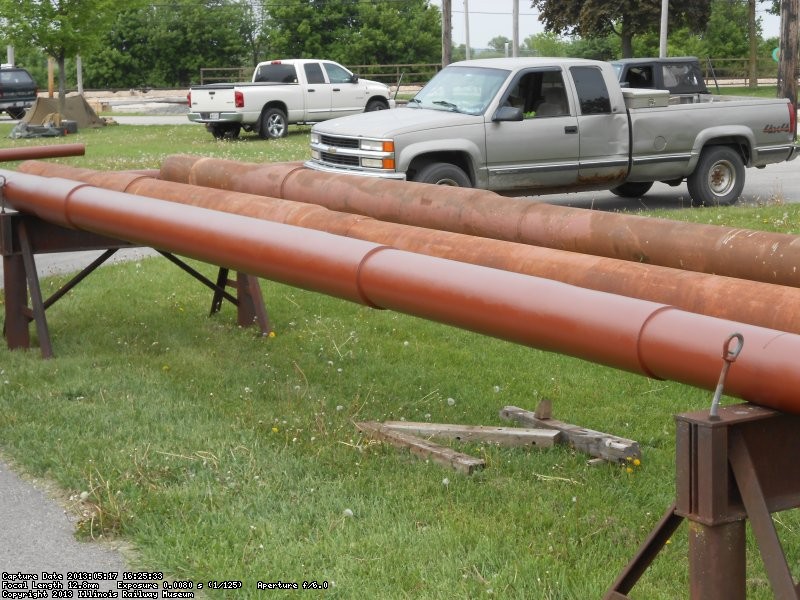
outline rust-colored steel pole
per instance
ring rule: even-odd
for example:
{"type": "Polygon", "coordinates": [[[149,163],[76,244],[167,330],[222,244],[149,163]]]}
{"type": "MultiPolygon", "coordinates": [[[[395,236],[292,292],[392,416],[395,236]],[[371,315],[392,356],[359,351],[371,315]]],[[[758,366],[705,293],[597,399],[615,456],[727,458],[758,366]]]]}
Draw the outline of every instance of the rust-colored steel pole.
{"type": "Polygon", "coordinates": [[[800,372],[796,357],[800,355],[800,336],[687,312],[665,305],[581,288],[540,278],[402,251],[377,244],[271,222],[92,187],[82,183],[0,170],[6,181],[3,191],[12,207],[60,225],[85,230],[165,250],[229,268],[379,308],[387,308],[549,351],[562,353],[652,377],[675,380],[710,390],[717,388],[723,344],[734,330],[742,334],[747,342],[728,375],[725,390],[730,395],[787,412],[800,413],[800,372]]]}
{"type": "Polygon", "coordinates": [[[60,157],[81,156],[85,155],[85,146],[82,144],[58,144],[58,145],[12,148],[0,149],[0,162],[60,157]]]}
{"type": "Polygon", "coordinates": [[[380,221],[357,215],[332,211],[316,205],[157,180],[136,173],[97,171],[34,161],[21,164],[19,170],[26,173],[83,181],[94,186],[290,224],[388,245],[409,251],[552,279],[591,289],[669,304],[693,312],[800,334],[800,288],[781,286],[582,254],[380,221]]]}
{"type": "Polygon", "coordinates": [[[168,157],[162,164],[161,179],[320,204],[334,210],[366,215],[382,220],[537,245],[570,251],[784,285],[800,287],[800,236],[674,221],[552,205],[502,197],[492,192],[324,173],[306,169],[299,163],[257,164],[180,155],[168,157]]]}

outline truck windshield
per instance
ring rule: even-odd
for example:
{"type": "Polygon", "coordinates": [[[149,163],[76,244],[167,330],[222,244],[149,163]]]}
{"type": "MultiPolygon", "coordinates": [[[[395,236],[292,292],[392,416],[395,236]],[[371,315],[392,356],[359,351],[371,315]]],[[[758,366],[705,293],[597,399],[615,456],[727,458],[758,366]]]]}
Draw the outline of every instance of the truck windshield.
{"type": "Polygon", "coordinates": [[[457,112],[476,115],[484,113],[492,100],[508,76],[510,71],[500,69],[477,67],[465,67],[451,66],[441,71],[410,101],[408,106],[412,108],[422,108],[457,112]]]}

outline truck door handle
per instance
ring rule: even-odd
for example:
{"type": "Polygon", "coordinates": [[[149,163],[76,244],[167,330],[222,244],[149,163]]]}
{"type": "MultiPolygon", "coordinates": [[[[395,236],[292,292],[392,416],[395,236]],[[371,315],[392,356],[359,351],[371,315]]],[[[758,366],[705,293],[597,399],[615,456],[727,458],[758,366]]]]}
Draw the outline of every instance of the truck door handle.
{"type": "Polygon", "coordinates": [[[342,90],[339,88],[333,88],[333,89],[334,92],[338,92],[342,90]]]}
{"type": "Polygon", "coordinates": [[[576,126],[565,126],[564,129],[565,134],[577,134],[578,132],[578,127],[576,126]]]}
{"type": "Polygon", "coordinates": [[[309,94],[310,93],[315,91],[315,89],[311,88],[309,89],[308,90],[309,94]]]}

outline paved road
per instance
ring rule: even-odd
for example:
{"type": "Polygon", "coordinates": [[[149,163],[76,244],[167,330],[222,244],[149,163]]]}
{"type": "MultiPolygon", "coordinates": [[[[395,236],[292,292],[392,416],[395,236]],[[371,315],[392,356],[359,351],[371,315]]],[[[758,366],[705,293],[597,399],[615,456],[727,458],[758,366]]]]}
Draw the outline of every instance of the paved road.
{"type": "MultiPolygon", "coordinates": [[[[12,471],[7,464],[0,461],[0,573],[36,574],[41,582],[43,573],[59,573],[65,590],[68,585],[66,573],[76,571],[94,572],[99,571],[122,573],[128,568],[121,553],[109,545],[103,544],[78,542],[74,536],[75,522],[71,512],[66,510],[48,494],[44,485],[36,482],[23,480],[12,471]]],[[[113,582],[100,582],[99,590],[115,590],[113,582]]],[[[0,588],[10,592],[6,582],[0,582],[0,588]]],[[[71,504],[78,504],[79,499],[75,499],[71,504]]]]}

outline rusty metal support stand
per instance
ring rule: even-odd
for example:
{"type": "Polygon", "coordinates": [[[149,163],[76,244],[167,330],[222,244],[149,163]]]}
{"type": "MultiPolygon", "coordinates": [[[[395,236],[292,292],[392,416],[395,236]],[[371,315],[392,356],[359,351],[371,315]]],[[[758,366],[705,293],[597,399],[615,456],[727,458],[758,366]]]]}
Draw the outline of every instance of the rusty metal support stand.
{"type": "Polygon", "coordinates": [[[689,567],[691,600],[744,600],[746,596],[746,554],[745,525],[749,519],[775,598],[781,600],[800,600],[800,587],[794,581],[770,513],[800,507],[800,472],[797,467],[797,457],[800,452],[800,417],[748,404],[720,408],[716,419],[706,411],[677,415],[676,460],[676,500],[605,596],[605,600],[626,600],[630,591],[684,519],[689,520],[689,567]]]}
{"type": "Polygon", "coordinates": [[[227,268],[220,268],[218,274],[215,290],[210,311],[210,316],[220,311],[224,299],[231,300],[232,296],[225,291],[225,287],[235,287],[237,296],[232,300],[237,307],[237,321],[239,326],[244,327],[250,326],[254,323],[258,325],[262,335],[267,335],[272,331],[257,278],[238,272],[235,281],[228,278],[229,271],[227,268]]]}
{"type": "Polygon", "coordinates": [[[187,264],[170,253],[159,251],[164,257],[208,287],[214,292],[209,317],[220,311],[224,300],[228,300],[237,307],[237,324],[242,327],[249,327],[256,324],[262,335],[267,335],[272,331],[257,277],[237,272],[236,280],[228,279],[229,269],[220,266],[218,273],[216,283],[210,280],[187,264]],[[229,293],[226,287],[233,287],[236,291],[236,295],[229,293]]]}
{"type": "MultiPolygon", "coordinates": [[[[10,349],[30,348],[31,342],[29,325],[32,320],[35,324],[42,358],[52,358],[53,352],[45,311],[106,261],[119,249],[134,246],[124,241],[56,226],[29,215],[15,212],[0,212],[0,254],[3,258],[5,317],[3,325],[3,334],[10,349]],[[43,299],[34,257],[36,254],[104,249],[106,251],[47,299],[43,299]],[[30,308],[27,302],[30,295],[30,308]]],[[[219,311],[223,299],[227,299],[238,307],[238,325],[246,327],[256,324],[263,336],[271,331],[257,277],[239,273],[236,282],[236,296],[225,291],[228,269],[219,269],[226,275],[217,279],[223,283],[216,284],[173,255],[162,253],[165,257],[214,291],[213,313],[219,311]]]]}

